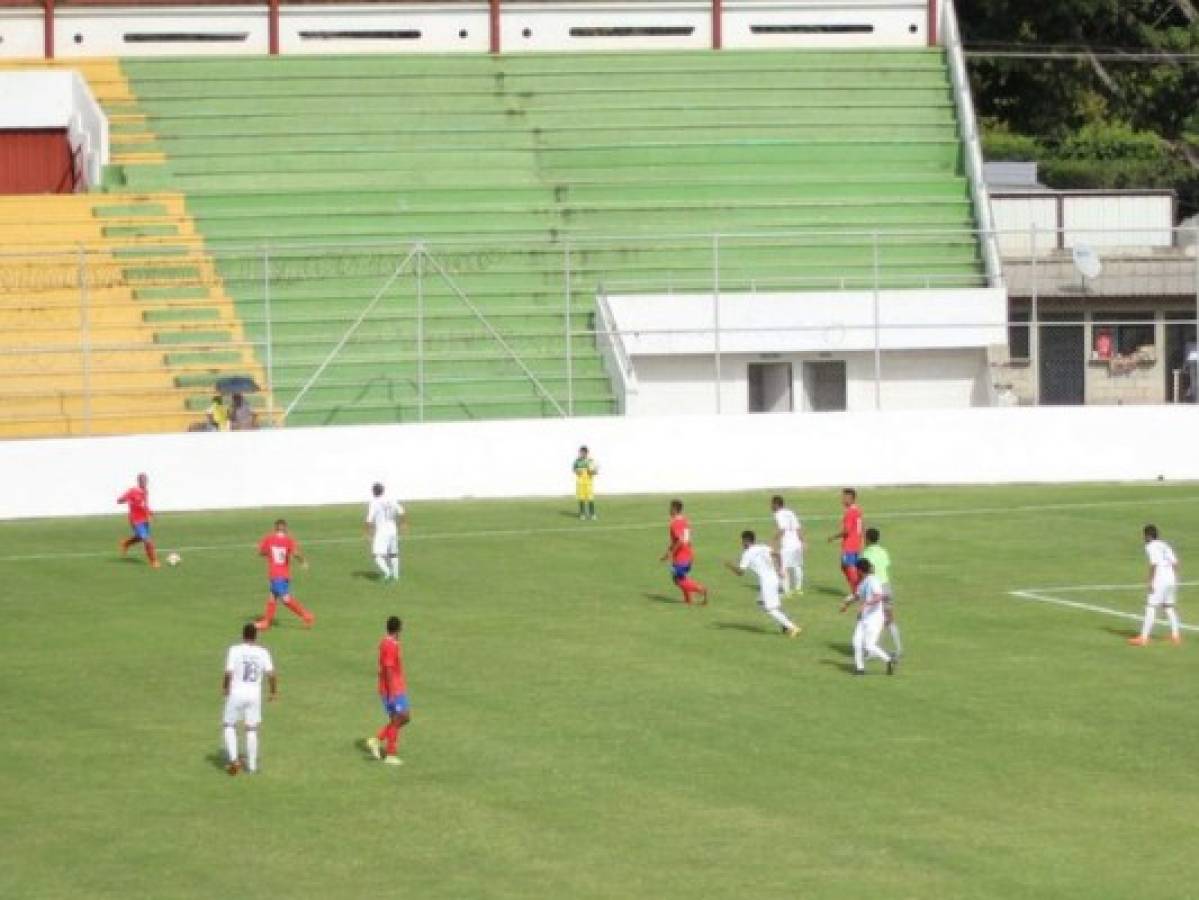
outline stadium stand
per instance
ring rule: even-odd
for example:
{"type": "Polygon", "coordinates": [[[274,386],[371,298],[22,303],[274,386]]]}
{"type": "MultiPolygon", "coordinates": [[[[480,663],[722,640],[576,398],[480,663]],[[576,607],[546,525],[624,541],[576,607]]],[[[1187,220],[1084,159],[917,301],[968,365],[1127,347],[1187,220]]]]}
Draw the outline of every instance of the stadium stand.
{"type": "Polygon", "coordinates": [[[117,196],[183,195],[197,238],[146,215],[107,229],[129,227],[157,252],[152,323],[182,343],[164,361],[190,370],[172,377],[187,410],[204,404],[212,374],[236,370],[261,380],[269,326],[274,404],[286,409],[372,299],[379,302],[286,419],[289,425],[609,413],[616,403],[591,335],[594,296],[602,283],[646,290],[712,286],[714,232],[720,232],[720,289],[803,288],[975,286],[985,281],[944,53],[933,50],[768,52],[149,59],[88,66],[87,74],[112,123],[113,162],[105,186],[117,196]],[[163,262],[200,247],[214,260],[210,271],[163,262]],[[211,299],[228,292],[238,327],[211,299]],[[409,256],[417,241],[428,251],[409,256]]]}

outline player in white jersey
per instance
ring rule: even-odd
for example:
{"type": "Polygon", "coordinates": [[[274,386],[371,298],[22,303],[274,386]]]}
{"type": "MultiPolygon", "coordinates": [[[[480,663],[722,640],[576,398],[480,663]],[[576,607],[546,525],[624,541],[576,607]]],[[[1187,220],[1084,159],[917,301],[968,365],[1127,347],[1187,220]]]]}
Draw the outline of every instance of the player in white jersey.
{"type": "Polygon", "coordinates": [[[780,588],[780,578],[778,568],[778,555],[768,545],[757,543],[754,531],[742,531],[741,538],[742,554],[739,563],[726,562],[726,567],[735,574],[739,576],[748,571],[757,576],[759,585],[759,604],[768,615],[782,628],[785,635],[794,638],[802,630],[792,622],[782,610],[779,596],[780,588]]]}
{"type": "Polygon", "coordinates": [[[1176,644],[1181,643],[1180,624],[1176,608],[1178,558],[1169,544],[1160,539],[1157,527],[1151,523],[1143,528],[1145,551],[1149,566],[1145,616],[1139,636],[1129,639],[1129,643],[1136,646],[1148,645],[1155,621],[1157,608],[1164,608],[1171,630],[1171,641],[1176,644]]]}
{"type": "Polygon", "coordinates": [[[852,638],[854,658],[854,675],[865,675],[865,662],[872,657],[885,661],[888,676],[894,673],[896,660],[879,646],[878,642],[884,623],[884,589],[874,572],[874,568],[869,560],[862,558],[856,564],[861,577],[855,589],[855,595],[842,603],[840,612],[845,612],[850,605],[856,603],[862,604],[852,638]]]}
{"type": "Polygon", "coordinates": [[[782,574],[782,592],[786,596],[794,592],[802,594],[803,572],[803,535],[802,526],[797,515],[787,507],[782,496],[776,494],[771,500],[771,507],[776,529],[774,548],[779,555],[782,574]]]}
{"type": "Polygon", "coordinates": [[[258,728],[262,718],[262,681],[267,680],[270,686],[269,701],[276,700],[278,688],[274,666],[269,651],[256,643],[257,629],[253,623],[245,625],[242,632],[243,642],[230,647],[227,653],[223,682],[223,693],[226,699],[223,717],[223,729],[227,760],[226,769],[230,775],[235,775],[241,770],[236,729],[237,721],[244,722],[246,749],[246,771],[256,773],[258,757],[258,728]]]}
{"type": "Polygon", "coordinates": [[[365,527],[372,540],[372,553],[377,566],[382,574],[384,582],[391,580],[398,581],[400,573],[399,536],[400,527],[407,531],[407,520],[405,511],[402,505],[385,497],[385,488],[381,483],[377,483],[372,486],[372,499],[369,504],[365,521],[365,527]]]}

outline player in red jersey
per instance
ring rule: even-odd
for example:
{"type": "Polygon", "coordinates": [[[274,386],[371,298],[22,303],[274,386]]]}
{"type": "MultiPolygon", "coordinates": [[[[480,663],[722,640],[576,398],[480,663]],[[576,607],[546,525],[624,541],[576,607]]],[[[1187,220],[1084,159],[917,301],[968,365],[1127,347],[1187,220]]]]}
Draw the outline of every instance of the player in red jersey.
{"type": "Polygon", "coordinates": [[[128,504],[128,519],[133,533],[130,537],[119,542],[119,548],[122,556],[126,555],[130,547],[139,542],[143,544],[150,565],[154,568],[160,567],[155,548],[150,532],[150,526],[153,515],[149,505],[148,476],[144,473],[138,473],[135,486],[130,488],[117,499],[118,504],[128,504]]]}
{"type": "Polygon", "coordinates": [[[679,500],[672,500],[670,504],[669,537],[669,545],[660,558],[661,562],[670,559],[672,571],[672,579],[682,592],[684,604],[692,604],[692,595],[697,594],[701,596],[701,604],[707,605],[708,599],[708,589],[690,577],[690,571],[694,560],[689,522],[683,514],[684,504],[679,500]]]}
{"type": "Polygon", "coordinates": [[[259,631],[264,631],[273,624],[279,600],[283,600],[285,606],[302,619],[306,627],[311,627],[316,618],[291,595],[290,585],[291,576],[290,565],[293,558],[300,562],[304,568],[308,569],[308,562],[295,540],[289,535],[286,521],[278,518],[273,532],[262,539],[259,544],[259,554],[268,560],[268,570],[269,592],[264,616],[255,624],[259,631]]]}
{"type": "Polygon", "coordinates": [[[387,619],[387,633],[380,641],[378,649],[378,690],[388,721],[375,736],[366,740],[367,749],[376,758],[388,765],[397,766],[402,764],[397,755],[399,731],[410,722],[410,710],[399,635],[402,629],[402,623],[399,617],[393,615],[387,619]]]}
{"type": "Polygon", "coordinates": [[[849,599],[854,598],[861,575],[857,563],[862,550],[864,535],[862,513],[857,503],[856,489],[846,488],[841,493],[841,499],[844,510],[840,530],[829,537],[828,541],[841,540],[841,568],[851,591],[849,599]]]}

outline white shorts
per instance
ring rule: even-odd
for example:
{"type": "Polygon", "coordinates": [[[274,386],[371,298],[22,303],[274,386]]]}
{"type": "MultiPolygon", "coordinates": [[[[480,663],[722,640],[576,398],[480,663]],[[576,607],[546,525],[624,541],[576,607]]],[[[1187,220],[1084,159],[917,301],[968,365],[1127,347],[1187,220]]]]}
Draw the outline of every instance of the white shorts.
{"type": "Polygon", "coordinates": [[[781,588],[780,583],[776,578],[769,580],[762,580],[759,585],[760,591],[759,605],[766,610],[779,609],[781,605],[779,596],[781,588]]]}
{"type": "Polygon", "coordinates": [[[1147,604],[1154,607],[1167,606],[1172,606],[1176,604],[1177,584],[1168,584],[1166,585],[1154,586],[1147,598],[1147,604]]]}
{"type": "Polygon", "coordinates": [[[372,553],[376,556],[397,556],[399,551],[398,534],[394,531],[377,532],[373,536],[372,547],[372,553]]]}
{"type": "Polygon", "coordinates": [[[248,726],[256,726],[262,721],[261,696],[247,696],[231,695],[227,698],[224,710],[223,721],[225,725],[233,725],[242,720],[248,726]]]}
{"type": "Polygon", "coordinates": [[[873,613],[866,618],[859,619],[855,627],[853,638],[855,645],[859,642],[861,646],[871,646],[877,644],[883,628],[883,616],[879,613],[873,613]]]}
{"type": "Polygon", "coordinates": [[[792,548],[783,548],[780,553],[781,560],[781,564],[784,569],[799,568],[803,567],[803,548],[802,545],[792,548]]]}

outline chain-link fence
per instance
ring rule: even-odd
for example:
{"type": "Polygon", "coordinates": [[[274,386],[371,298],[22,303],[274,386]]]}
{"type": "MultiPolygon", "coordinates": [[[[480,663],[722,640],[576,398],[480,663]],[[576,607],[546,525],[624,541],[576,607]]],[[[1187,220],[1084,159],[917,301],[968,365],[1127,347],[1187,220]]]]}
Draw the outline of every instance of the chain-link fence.
{"type": "Polygon", "coordinates": [[[83,247],[73,254],[0,255],[0,436],[38,436],[618,413],[632,410],[624,367],[638,380],[642,404],[654,384],[682,399],[674,411],[866,408],[956,404],[1193,402],[1199,272],[1193,232],[1179,230],[1153,248],[1105,246],[1091,258],[1043,234],[1030,234],[1024,254],[1010,247],[1004,269],[1010,311],[984,348],[972,337],[955,357],[953,335],[997,324],[941,315],[934,308],[989,286],[976,232],[881,231],[557,238],[550,240],[403,241],[330,245],[268,244],[255,248],[211,246],[204,257],[119,257],[83,247]],[[826,312],[820,321],[740,323],[702,315],[624,334],[620,323],[605,320],[596,297],[648,295],[678,299],[756,297],[826,312]],[[656,354],[674,362],[638,361],[632,346],[649,331],[670,334],[680,347],[702,335],[692,350],[656,354]],[[921,314],[899,319],[876,302],[881,295],[917,297],[921,314]],[[876,300],[866,318],[837,320],[838,304],[853,296],[876,300]]]}

